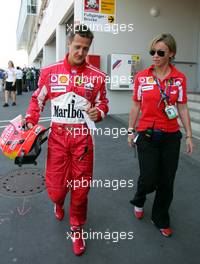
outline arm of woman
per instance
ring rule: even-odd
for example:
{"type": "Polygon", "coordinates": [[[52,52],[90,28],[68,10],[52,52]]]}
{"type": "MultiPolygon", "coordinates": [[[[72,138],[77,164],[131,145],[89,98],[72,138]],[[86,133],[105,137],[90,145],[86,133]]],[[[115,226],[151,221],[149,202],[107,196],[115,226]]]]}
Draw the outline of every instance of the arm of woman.
{"type": "Polygon", "coordinates": [[[13,71],[13,82],[12,86],[14,86],[16,82],[16,73],[17,72],[13,71]]]}
{"type": "Polygon", "coordinates": [[[189,112],[187,104],[185,104],[177,103],[177,107],[179,115],[180,118],[186,133],[186,149],[188,154],[192,154],[193,150],[192,133],[190,118],[189,112]]]}
{"type": "Polygon", "coordinates": [[[135,137],[135,133],[134,135],[133,131],[135,128],[135,126],[137,122],[138,117],[140,112],[141,104],[140,102],[133,101],[133,102],[130,113],[129,118],[129,126],[128,130],[130,133],[130,134],[128,133],[128,143],[130,147],[134,146],[132,145],[132,141],[133,141],[135,137]],[[132,130],[132,134],[131,132],[132,130]]]}

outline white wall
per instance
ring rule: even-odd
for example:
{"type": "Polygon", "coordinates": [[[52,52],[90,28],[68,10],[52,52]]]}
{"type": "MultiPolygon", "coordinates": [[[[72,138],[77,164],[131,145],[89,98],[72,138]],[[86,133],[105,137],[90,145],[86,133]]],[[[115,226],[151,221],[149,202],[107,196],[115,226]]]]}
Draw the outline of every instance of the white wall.
{"type": "Polygon", "coordinates": [[[56,44],[54,40],[53,42],[49,44],[44,46],[43,51],[43,61],[42,66],[47,66],[51,64],[55,63],[56,59],[56,44]]]}
{"type": "MultiPolygon", "coordinates": [[[[132,33],[128,32],[122,32],[121,34],[115,35],[108,33],[104,33],[96,32],[94,44],[92,48],[92,53],[101,55],[102,69],[107,73],[107,54],[116,53],[137,53],[141,54],[144,68],[151,64],[151,58],[148,53],[148,47],[151,40],[154,36],[162,32],[168,32],[174,35],[177,42],[178,50],[176,58],[177,61],[188,61],[197,62],[198,54],[198,42],[199,22],[198,18],[200,17],[197,6],[199,1],[195,0],[167,0],[169,1],[161,0],[126,0],[122,1],[117,1],[117,23],[133,23],[135,29],[132,33]],[[152,17],[149,13],[150,7],[157,6],[160,10],[160,15],[157,17],[152,17]]],[[[108,95],[110,100],[110,105],[111,113],[125,113],[129,112],[131,101],[131,93],[128,91],[108,91],[108,95]]]]}
{"type": "Polygon", "coordinates": [[[66,29],[65,25],[57,25],[56,30],[56,61],[59,61],[63,59],[66,53],[66,45],[67,41],[66,34],[66,29]]]}
{"type": "Polygon", "coordinates": [[[51,0],[47,8],[44,13],[44,17],[42,21],[42,23],[39,29],[38,35],[35,42],[30,54],[29,55],[29,61],[34,61],[39,53],[43,48],[47,41],[54,33],[58,24],[62,24],[62,21],[67,15],[73,5],[74,0],[51,0]]]}

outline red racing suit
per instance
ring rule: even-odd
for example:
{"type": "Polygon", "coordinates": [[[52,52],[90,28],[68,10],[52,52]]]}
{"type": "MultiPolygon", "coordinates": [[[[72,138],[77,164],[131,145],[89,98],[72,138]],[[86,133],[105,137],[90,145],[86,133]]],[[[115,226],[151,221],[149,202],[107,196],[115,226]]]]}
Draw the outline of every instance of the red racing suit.
{"type": "Polygon", "coordinates": [[[62,205],[64,203],[67,192],[71,189],[70,214],[70,225],[77,226],[83,225],[86,221],[87,211],[87,196],[90,186],[90,182],[92,178],[93,166],[93,145],[91,133],[87,126],[83,112],[91,107],[96,107],[98,110],[98,122],[104,117],[108,111],[108,101],[106,97],[105,82],[105,74],[94,67],[85,62],[80,66],[71,66],[68,62],[68,54],[64,60],[48,67],[44,68],[41,72],[39,83],[39,88],[34,92],[28,109],[26,115],[26,123],[37,124],[38,120],[47,100],[51,100],[51,129],[48,141],[48,149],[46,169],[46,184],[48,195],[53,202],[62,205]]]}

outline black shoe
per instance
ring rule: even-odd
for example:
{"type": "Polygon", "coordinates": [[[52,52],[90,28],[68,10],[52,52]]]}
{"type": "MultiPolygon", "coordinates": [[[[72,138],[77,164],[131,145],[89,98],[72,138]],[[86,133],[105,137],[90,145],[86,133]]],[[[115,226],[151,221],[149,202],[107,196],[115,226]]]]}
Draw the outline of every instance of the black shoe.
{"type": "Polygon", "coordinates": [[[6,103],[2,106],[4,107],[8,107],[9,106],[8,103],[6,103]]]}
{"type": "Polygon", "coordinates": [[[15,106],[17,104],[14,102],[13,101],[12,106],[15,106]]]}

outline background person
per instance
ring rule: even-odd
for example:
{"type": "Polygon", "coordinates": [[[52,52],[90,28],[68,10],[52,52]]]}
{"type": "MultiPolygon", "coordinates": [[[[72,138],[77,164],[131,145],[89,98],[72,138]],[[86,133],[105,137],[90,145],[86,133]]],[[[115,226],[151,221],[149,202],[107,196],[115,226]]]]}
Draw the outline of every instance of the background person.
{"type": "Polygon", "coordinates": [[[33,86],[32,84],[33,80],[32,82],[33,79],[33,75],[32,70],[31,68],[27,68],[26,73],[26,88],[28,92],[33,90],[33,86]]]}
{"type": "Polygon", "coordinates": [[[4,72],[1,68],[0,71],[0,98],[2,95],[2,93],[4,89],[3,88],[4,84],[3,86],[4,76],[4,72]]]}
{"type": "Polygon", "coordinates": [[[14,67],[14,63],[11,61],[9,61],[8,64],[8,68],[5,73],[6,82],[5,85],[5,105],[4,103],[3,107],[7,107],[9,106],[8,102],[9,98],[9,94],[10,96],[11,94],[12,104],[14,107],[16,104],[16,72],[14,67]]]}
{"type": "Polygon", "coordinates": [[[22,84],[23,87],[23,92],[28,92],[26,78],[27,67],[24,67],[22,71],[23,71],[23,79],[22,77],[23,85],[22,84]]]}
{"type": "Polygon", "coordinates": [[[137,143],[140,172],[137,186],[137,190],[134,198],[131,202],[134,206],[134,211],[136,218],[141,219],[144,214],[144,204],[146,199],[146,195],[156,190],[151,219],[159,229],[161,234],[168,237],[172,235],[172,230],[170,227],[169,208],[172,201],[174,180],[178,164],[180,148],[181,134],[177,120],[177,111],[186,133],[185,139],[188,154],[191,154],[193,150],[192,135],[189,113],[187,105],[186,84],[186,79],[185,75],[177,70],[171,63],[176,53],[176,43],[172,35],[168,34],[160,34],[151,42],[150,53],[153,59],[153,65],[137,74],[135,80],[134,86],[133,105],[130,113],[128,139],[129,145],[133,146],[135,141],[137,143]],[[139,120],[137,127],[138,137],[134,132],[138,118],[139,120]],[[138,116],[141,110],[141,117],[138,116]]]}
{"type": "Polygon", "coordinates": [[[17,67],[16,70],[16,85],[17,95],[21,95],[22,93],[22,85],[23,73],[20,67],[17,67]]]}
{"type": "Polygon", "coordinates": [[[33,89],[37,89],[38,87],[38,82],[40,75],[40,69],[35,69],[36,74],[35,79],[35,88],[33,89]]]}
{"type": "Polygon", "coordinates": [[[32,67],[32,89],[33,91],[36,90],[36,85],[37,87],[36,82],[36,71],[35,67],[32,67]]]}
{"type": "Polygon", "coordinates": [[[27,126],[30,128],[38,122],[40,110],[42,111],[46,101],[51,100],[52,117],[51,130],[48,141],[48,152],[46,168],[46,183],[48,195],[55,205],[54,210],[55,216],[58,220],[62,220],[64,216],[64,203],[67,192],[71,190],[70,213],[70,222],[72,234],[73,250],[76,255],[80,255],[84,253],[85,249],[85,244],[82,236],[83,232],[82,227],[86,222],[87,210],[87,198],[92,177],[93,165],[93,146],[91,134],[85,132],[88,127],[85,118],[84,111],[88,113],[88,118],[93,121],[99,121],[105,116],[108,111],[108,100],[106,99],[105,80],[106,75],[87,63],[85,59],[87,55],[94,36],[87,26],[80,25],[75,28],[75,32],[70,32],[69,43],[69,52],[63,61],[42,69],[39,82],[39,87],[34,93],[27,112],[26,119],[27,126]],[[70,181],[88,182],[87,186],[80,185],[78,188],[69,187],[70,181]],[[76,129],[79,129],[80,133],[76,133],[76,129]],[[85,133],[81,132],[83,128],[85,133]]]}

